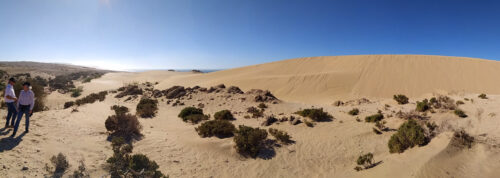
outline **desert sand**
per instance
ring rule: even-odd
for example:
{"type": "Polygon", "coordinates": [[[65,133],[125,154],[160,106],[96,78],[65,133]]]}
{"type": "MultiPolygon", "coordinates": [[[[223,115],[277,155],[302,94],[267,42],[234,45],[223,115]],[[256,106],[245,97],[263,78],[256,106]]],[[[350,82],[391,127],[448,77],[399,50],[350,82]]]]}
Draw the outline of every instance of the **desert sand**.
{"type": "MultiPolygon", "coordinates": [[[[322,108],[333,116],[333,121],[315,123],[314,127],[308,127],[304,124],[293,125],[288,122],[279,122],[269,126],[261,126],[262,118],[245,120],[246,108],[260,104],[249,99],[241,100],[244,94],[212,93],[199,93],[183,99],[184,106],[172,106],[166,103],[168,99],[158,98],[160,108],[156,117],[149,119],[141,119],[143,139],[134,142],[134,153],[142,153],[158,163],[162,172],[172,177],[476,177],[497,177],[500,173],[500,108],[500,62],[470,58],[414,55],[366,55],[360,56],[318,57],[293,59],[203,74],[186,72],[154,71],[136,73],[126,72],[109,73],[88,83],[76,83],[84,89],[81,97],[104,90],[114,90],[129,83],[159,82],[152,87],[161,90],[177,85],[192,87],[196,85],[208,87],[220,84],[239,87],[245,92],[251,89],[269,90],[281,101],[276,104],[269,103],[264,115],[291,116],[297,110],[307,108],[322,108]],[[234,124],[265,128],[277,128],[288,132],[295,143],[268,150],[256,158],[243,158],[234,151],[232,138],[201,138],[194,130],[195,125],[184,122],[176,116],[183,107],[188,106],[198,106],[199,102],[204,104],[204,112],[211,114],[223,109],[228,109],[236,113],[234,124]],[[395,130],[405,121],[395,116],[397,111],[408,112],[414,110],[417,101],[437,95],[443,95],[466,102],[458,107],[467,112],[468,118],[460,118],[451,111],[428,113],[428,121],[438,124],[437,135],[426,145],[413,147],[402,153],[390,154],[387,143],[394,131],[383,132],[380,136],[371,131],[375,124],[364,122],[364,117],[381,111],[385,116],[386,126],[395,130]],[[457,148],[450,144],[453,132],[462,129],[476,138],[472,148],[457,148]],[[369,152],[373,153],[375,161],[379,163],[375,167],[358,172],[354,170],[358,156],[369,152]],[[399,105],[391,98],[395,94],[405,94],[411,99],[409,104],[399,105]],[[334,106],[334,101],[357,101],[363,97],[371,101],[334,106]],[[361,115],[353,116],[346,113],[353,108],[359,108],[361,115]],[[480,93],[487,93],[488,99],[477,98],[480,93]]],[[[31,118],[30,132],[13,140],[8,138],[11,130],[1,130],[0,135],[0,177],[42,177],[47,174],[44,168],[51,156],[61,152],[68,156],[71,172],[77,168],[79,159],[84,161],[92,177],[99,177],[108,175],[103,166],[112,153],[104,122],[114,112],[109,108],[115,104],[126,106],[134,113],[139,98],[128,100],[115,98],[113,94],[109,94],[104,101],[63,110],[63,102],[75,100],[68,95],[52,92],[47,98],[49,110],[37,113],[31,118]]],[[[24,131],[24,119],[18,132],[24,131]]],[[[5,108],[0,113],[3,118],[6,113],[5,108]]]]}

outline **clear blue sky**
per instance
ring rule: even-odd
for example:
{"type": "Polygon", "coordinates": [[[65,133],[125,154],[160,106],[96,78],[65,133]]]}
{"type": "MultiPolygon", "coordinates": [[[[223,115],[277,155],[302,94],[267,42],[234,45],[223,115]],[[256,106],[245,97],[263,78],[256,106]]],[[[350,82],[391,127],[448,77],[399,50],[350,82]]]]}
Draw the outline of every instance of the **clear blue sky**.
{"type": "Polygon", "coordinates": [[[473,57],[499,60],[500,56],[500,2],[484,0],[422,0],[418,1],[396,0],[337,0],[323,1],[301,0],[151,0],[0,0],[0,61],[23,60],[53,62],[62,62],[95,66],[114,69],[137,68],[198,68],[202,69],[229,68],[298,57],[370,54],[423,54],[473,57]]]}

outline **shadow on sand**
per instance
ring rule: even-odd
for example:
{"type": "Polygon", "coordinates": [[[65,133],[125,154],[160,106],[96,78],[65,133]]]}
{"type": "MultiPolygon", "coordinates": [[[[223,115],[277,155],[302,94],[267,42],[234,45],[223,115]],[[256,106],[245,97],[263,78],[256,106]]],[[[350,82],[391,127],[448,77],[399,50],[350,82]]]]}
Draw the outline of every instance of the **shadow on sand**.
{"type": "Polygon", "coordinates": [[[22,138],[27,134],[24,132],[18,136],[14,138],[10,137],[7,137],[0,139],[0,153],[8,150],[12,150],[14,148],[19,145],[19,144],[22,140],[22,138]]]}
{"type": "Polygon", "coordinates": [[[0,136],[6,135],[10,133],[10,129],[2,128],[0,130],[0,136]]]}

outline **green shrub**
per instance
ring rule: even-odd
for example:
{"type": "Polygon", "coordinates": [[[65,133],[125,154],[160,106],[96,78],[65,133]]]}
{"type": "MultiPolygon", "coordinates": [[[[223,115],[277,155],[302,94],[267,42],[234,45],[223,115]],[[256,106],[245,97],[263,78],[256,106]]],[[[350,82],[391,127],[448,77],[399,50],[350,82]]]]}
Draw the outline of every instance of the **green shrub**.
{"type": "Polygon", "coordinates": [[[467,116],[463,110],[459,109],[455,109],[454,113],[456,113],[454,114],[462,118],[466,118],[467,116]]]}
{"type": "Polygon", "coordinates": [[[121,115],[125,114],[129,112],[129,109],[125,106],[113,105],[111,108],[111,110],[114,110],[116,115],[121,115]]]}
{"type": "Polygon", "coordinates": [[[267,107],[268,106],[264,103],[260,103],[258,106],[258,108],[262,109],[266,109],[267,107]]]}
{"type": "Polygon", "coordinates": [[[71,97],[75,97],[75,98],[80,96],[82,91],[83,91],[83,87],[80,87],[76,88],[70,89],[71,95],[71,97]]]}
{"type": "Polygon", "coordinates": [[[136,177],[147,177],[156,178],[165,177],[165,176],[162,172],[158,170],[159,166],[158,165],[155,161],[150,160],[146,155],[140,154],[135,154],[131,156],[130,161],[129,167],[133,170],[133,174],[139,175],[136,177]]]}
{"type": "Polygon", "coordinates": [[[421,101],[417,101],[416,110],[416,111],[420,112],[424,112],[430,109],[430,105],[427,99],[424,99],[424,100],[420,102],[421,101]]]}
{"type": "Polygon", "coordinates": [[[215,136],[220,138],[233,136],[233,132],[234,133],[236,129],[234,125],[230,122],[226,120],[211,120],[201,124],[199,127],[195,128],[198,134],[202,137],[210,137],[215,136]]]}
{"type": "Polygon", "coordinates": [[[384,120],[384,118],[383,114],[379,113],[365,117],[365,121],[368,122],[374,122],[381,121],[383,118],[384,120]]]}
{"type": "Polygon", "coordinates": [[[357,160],[356,162],[358,164],[356,165],[363,166],[365,170],[366,169],[372,167],[374,164],[373,158],[373,154],[371,153],[366,153],[368,154],[360,155],[357,160]]]}
{"type": "Polygon", "coordinates": [[[62,176],[70,166],[68,161],[67,160],[65,155],[61,153],[60,153],[56,156],[52,156],[50,160],[54,168],[53,167],[53,171],[50,172],[53,174],[53,177],[62,177],[62,176]]]}
{"type": "Polygon", "coordinates": [[[182,109],[178,116],[180,118],[185,122],[190,122],[195,124],[203,120],[205,120],[209,118],[210,117],[203,114],[203,109],[199,108],[191,107],[187,107],[183,109],[182,109]]]}
{"type": "Polygon", "coordinates": [[[282,143],[287,144],[291,142],[291,138],[288,134],[287,132],[280,130],[272,128],[269,128],[268,131],[272,136],[276,138],[276,140],[280,141],[282,143]]]}
{"type": "Polygon", "coordinates": [[[259,110],[258,108],[252,106],[252,107],[247,108],[247,113],[248,113],[252,114],[252,118],[256,118],[263,117],[263,114],[264,110],[262,109],[259,110]]]}
{"type": "Polygon", "coordinates": [[[193,115],[189,115],[184,118],[183,119],[184,122],[190,122],[194,124],[196,124],[204,120],[208,120],[209,118],[209,116],[201,114],[191,114],[193,115]]]}
{"type": "Polygon", "coordinates": [[[427,138],[424,130],[415,120],[411,119],[402,124],[398,130],[394,135],[392,135],[388,143],[388,148],[389,146],[390,153],[401,153],[405,151],[406,149],[411,148],[417,145],[423,145],[427,143],[427,138]]]}
{"type": "Polygon", "coordinates": [[[482,99],[487,99],[489,98],[485,95],[487,94],[482,93],[484,94],[480,94],[478,97],[482,99]]]}
{"type": "Polygon", "coordinates": [[[313,108],[311,109],[304,109],[300,111],[295,112],[295,114],[297,114],[303,117],[307,117],[314,121],[324,121],[329,120],[333,117],[331,115],[326,112],[324,112],[322,108],[318,109],[313,108]]]}
{"type": "Polygon", "coordinates": [[[393,98],[396,102],[397,101],[398,104],[402,105],[407,104],[409,100],[407,96],[400,94],[396,95],[394,95],[393,98]]]}
{"type": "Polygon", "coordinates": [[[105,126],[108,132],[110,132],[111,136],[116,137],[122,137],[126,139],[126,140],[130,140],[142,136],[141,131],[142,127],[140,123],[135,115],[127,114],[123,114],[121,115],[113,115],[108,117],[105,122],[105,126]]]}
{"type": "Polygon", "coordinates": [[[354,116],[359,114],[359,109],[358,108],[354,108],[348,112],[348,114],[354,116]]]}
{"type": "Polygon", "coordinates": [[[102,91],[98,93],[93,93],[89,95],[82,98],[76,100],[75,104],[79,106],[84,105],[82,104],[93,103],[96,101],[104,101],[106,96],[109,93],[106,91],[102,91]]]}
{"type": "Polygon", "coordinates": [[[217,120],[233,120],[235,119],[232,114],[231,111],[227,110],[222,110],[218,112],[217,111],[214,115],[214,118],[217,120]]]}
{"type": "Polygon", "coordinates": [[[158,110],[158,102],[156,99],[142,98],[136,107],[136,115],[137,115],[143,118],[150,118],[155,117],[156,114],[158,110]]]}
{"type": "Polygon", "coordinates": [[[70,102],[65,102],[64,107],[64,109],[66,109],[73,106],[74,104],[75,106],[75,102],[73,101],[68,101],[70,102]]]}
{"type": "Polygon", "coordinates": [[[235,147],[237,152],[244,156],[249,156],[254,158],[258,155],[259,151],[263,146],[264,142],[267,137],[267,133],[266,130],[258,128],[254,128],[242,125],[240,125],[238,130],[236,131],[236,135],[234,138],[234,142],[236,143],[235,147]]]}

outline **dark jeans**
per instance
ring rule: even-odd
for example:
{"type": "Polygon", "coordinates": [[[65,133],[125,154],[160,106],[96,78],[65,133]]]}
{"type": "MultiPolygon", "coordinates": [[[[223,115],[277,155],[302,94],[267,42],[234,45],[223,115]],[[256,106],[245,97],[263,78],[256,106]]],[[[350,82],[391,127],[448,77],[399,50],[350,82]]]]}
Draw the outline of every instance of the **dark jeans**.
{"type": "Polygon", "coordinates": [[[19,107],[19,111],[18,113],[16,122],[15,122],[13,134],[14,135],[16,134],[21,120],[24,113],[26,119],[25,126],[25,131],[28,131],[29,127],[29,117],[30,115],[29,110],[30,112],[29,106],[25,106],[21,105],[19,107]]]}
{"type": "Polygon", "coordinates": [[[11,122],[10,126],[14,126],[17,114],[16,108],[15,106],[15,102],[9,102],[11,103],[6,103],[8,111],[8,113],[6,119],[6,123],[5,125],[6,127],[9,126],[9,120],[11,120],[11,122]],[[12,121],[11,119],[12,117],[12,121]]]}

